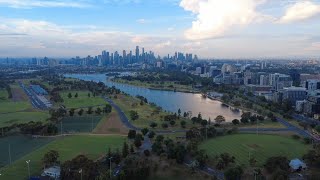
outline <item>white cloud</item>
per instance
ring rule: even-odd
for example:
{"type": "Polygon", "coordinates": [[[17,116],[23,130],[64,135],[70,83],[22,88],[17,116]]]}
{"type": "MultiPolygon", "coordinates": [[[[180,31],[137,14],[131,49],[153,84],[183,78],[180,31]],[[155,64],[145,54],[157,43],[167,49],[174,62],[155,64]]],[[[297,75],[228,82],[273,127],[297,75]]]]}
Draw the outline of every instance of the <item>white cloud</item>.
{"type": "Polygon", "coordinates": [[[265,2],[265,0],[182,0],[180,4],[185,10],[190,11],[197,15],[196,20],[192,22],[192,27],[185,32],[185,36],[189,39],[195,40],[200,39],[207,39],[219,37],[223,36],[226,32],[236,25],[245,25],[249,24],[253,22],[260,21],[269,17],[261,14],[256,11],[257,6],[265,2]]]}
{"type": "Polygon", "coordinates": [[[0,0],[0,5],[3,5],[8,6],[14,8],[23,8],[42,7],[64,7],[79,8],[83,8],[88,7],[91,5],[81,2],[68,1],[54,0],[13,0],[0,0]]]}
{"type": "Polygon", "coordinates": [[[320,14],[320,5],[318,4],[316,4],[310,1],[299,1],[292,5],[287,8],[284,16],[279,19],[278,23],[290,23],[303,20],[308,19],[317,15],[318,14],[320,14]]]}
{"type": "Polygon", "coordinates": [[[150,21],[142,18],[141,19],[137,19],[136,22],[140,24],[145,24],[150,22],[150,21]]]}

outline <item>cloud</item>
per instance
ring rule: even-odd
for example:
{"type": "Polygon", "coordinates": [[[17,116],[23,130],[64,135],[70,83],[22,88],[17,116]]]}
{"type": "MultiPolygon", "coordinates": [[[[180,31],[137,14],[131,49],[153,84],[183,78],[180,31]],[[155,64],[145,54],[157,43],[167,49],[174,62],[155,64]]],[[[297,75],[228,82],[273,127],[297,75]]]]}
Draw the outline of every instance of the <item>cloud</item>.
{"type": "Polygon", "coordinates": [[[293,4],[287,8],[284,16],[279,19],[278,23],[291,23],[293,22],[305,20],[313,17],[319,14],[320,14],[320,5],[314,3],[310,1],[300,1],[293,4]]]}
{"type": "Polygon", "coordinates": [[[65,7],[78,8],[82,8],[90,6],[91,5],[79,2],[63,1],[59,1],[37,0],[0,0],[0,5],[6,5],[13,8],[23,8],[42,7],[65,7]]]}
{"type": "Polygon", "coordinates": [[[83,8],[88,7],[91,5],[81,2],[68,1],[56,0],[50,0],[52,1],[46,0],[0,0],[0,6],[3,5],[8,6],[12,8],[24,8],[43,7],[62,7],[79,8],[83,8]]]}
{"type": "Polygon", "coordinates": [[[182,0],[180,4],[186,11],[190,11],[196,15],[196,20],[192,22],[192,27],[185,32],[185,36],[189,39],[193,40],[206,39],[221,37],[234,26],[239,25],[246,25],[255,22],[262,21],[271,17],[258,13],[256,10],[257,7],[265,2],[265,0],[201,0],[182,0]]]}
{"type": "Polygon", "coordinates": [[[150,22],[150,21],[142,18],[141,19],[137,19],[136,22],[140,24],[145,24],[150,22]]]}

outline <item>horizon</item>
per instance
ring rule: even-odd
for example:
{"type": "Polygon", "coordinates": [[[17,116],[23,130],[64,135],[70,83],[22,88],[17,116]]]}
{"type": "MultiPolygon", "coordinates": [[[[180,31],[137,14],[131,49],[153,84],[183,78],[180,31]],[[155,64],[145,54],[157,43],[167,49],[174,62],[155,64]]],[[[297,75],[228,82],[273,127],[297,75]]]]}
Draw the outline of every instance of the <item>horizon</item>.
{"type": "Polygon", "coordinates": [[[132,0],[121,1],[117,0],[76,1],[64,0],[17,0],[13,1],[5,0],[0,0],[0,19],[2,23],[0,27],[0,57],[19,58],[48,57],[59,58],[69,58],[78,56],[82,57],[99,55],[104,50],[111,51],[134,50],[136,45],[155,52],[162,57],[168,54],[172,55],[175,51],[196,54],[201,59],[313,59],[319,60],[320,55],[320,37],[317,32],[320,28],[320,0],[289,1],[263,0],[223,0],[166,0],[154,1],[132,0]]]}

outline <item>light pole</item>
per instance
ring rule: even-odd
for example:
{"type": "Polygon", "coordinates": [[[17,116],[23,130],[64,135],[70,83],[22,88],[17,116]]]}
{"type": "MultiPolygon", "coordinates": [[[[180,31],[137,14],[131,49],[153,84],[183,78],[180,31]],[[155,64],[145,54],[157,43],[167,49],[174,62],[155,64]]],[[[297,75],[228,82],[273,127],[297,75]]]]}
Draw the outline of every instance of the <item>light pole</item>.
{"type": "Polygon", "coordinates": [[[112,169],[111,164],[111,160],[114,158],[112,157],[109,158],[110,166],[109,164],[110,168],[110,178],[111,180],[112,169]]]}
{"type": "Polygon", "coordinates": [[[28,170],[29,180],[30,178],[30,160],[27,160],[26,162],[27,164],[28,170]]]}
{"type": "Polygon", "coordinates": [[[12,163],[11,154],[11,144],[9,144],[8,147],[9,161],[10,165],[12,163]]]}
{"type": "Polygon", "coordinates": [[[81,180],[82,180],[82,169],[80,169],[79,172],[81,175],[81,180]]]}

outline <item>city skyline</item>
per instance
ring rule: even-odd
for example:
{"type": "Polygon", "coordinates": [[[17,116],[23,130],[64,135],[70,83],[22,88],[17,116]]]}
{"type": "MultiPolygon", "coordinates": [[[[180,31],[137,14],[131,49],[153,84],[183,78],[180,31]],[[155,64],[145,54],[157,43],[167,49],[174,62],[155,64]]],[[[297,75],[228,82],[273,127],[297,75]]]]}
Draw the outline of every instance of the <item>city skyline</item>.
{"type": "MultiPolygon", "coordinates": [[[[320,27],[319,19],[320,9],[320,4],[319,0],[307,1],[302,1],[248,0],[166,0],[154,1],[132,0],[121,1],[115,0],[79,1],[57,0],[52,1],[26,0],[18,0],[12,1],[0,0],[0,19],[2,23],[0,27],[0,57],[69,57],[93,55],[100,54],[102,50],[107,49],[113,52],[121,49],[127,51],[137,46],[152,50],[162,57],[177,52],[187,52],[198,55],[202,58],[251,58],[286,57],[291,58],[307,57],[320,58],[320,38],[318,34],[320,27]]],[[[120,50],[118,54],[124,54],[120,50]]]]}

